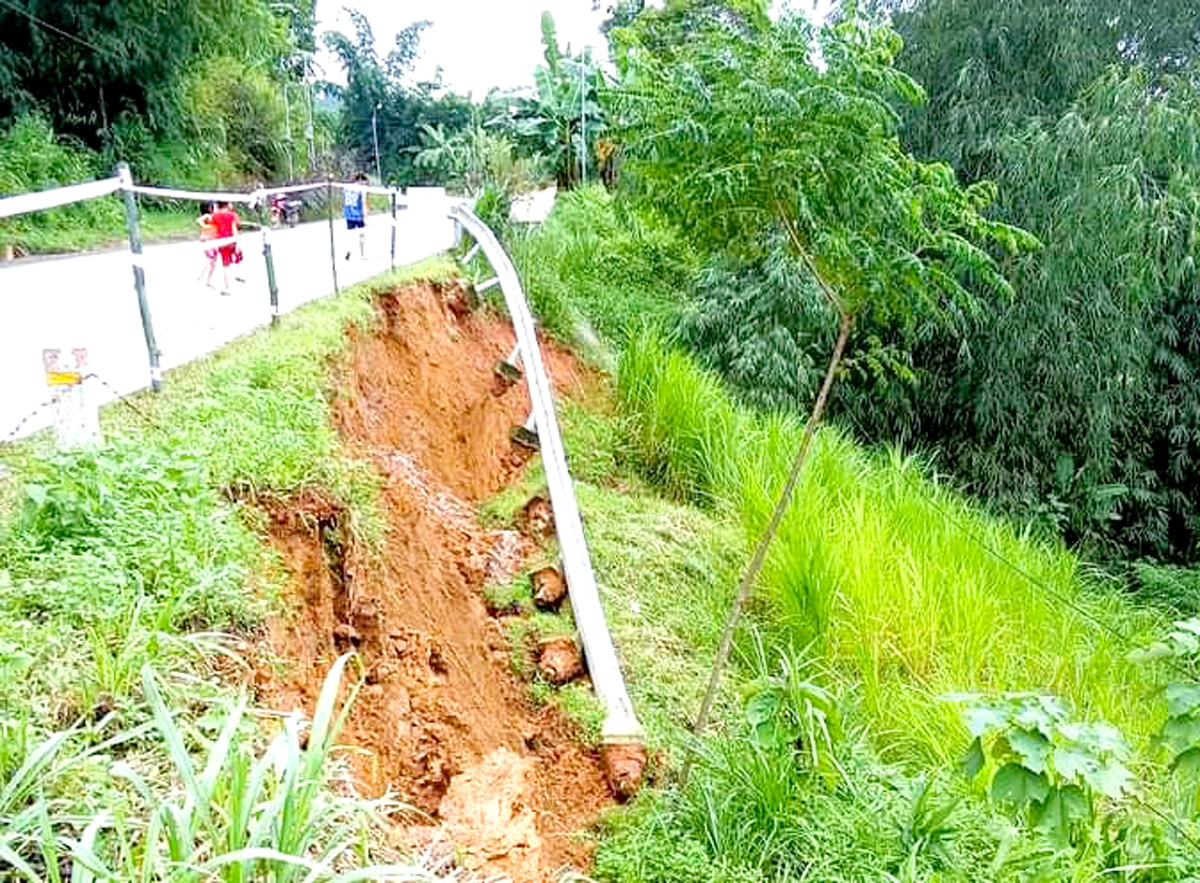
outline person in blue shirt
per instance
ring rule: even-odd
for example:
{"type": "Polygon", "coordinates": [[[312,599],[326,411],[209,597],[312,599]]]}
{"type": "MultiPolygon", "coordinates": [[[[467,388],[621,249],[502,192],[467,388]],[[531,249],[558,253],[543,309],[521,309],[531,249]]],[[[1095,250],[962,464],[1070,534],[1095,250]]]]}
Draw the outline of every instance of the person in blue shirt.
{"type": "MultiPolygon", "coordinates": [[[[358,237],[360,259],[365,260],[365,222],[368,211],[367,206],[367,195],[364,190],[348,189],[343,189],[343,215],[348,231],[359,230],[358,237]]],[[[365,173],[360,172],[355,177],[355,184],[368,185],[368,179],[365,173]]],[[[345,256],[346,261],[350,259],[352,253],[349,249],[345,256]]]]}

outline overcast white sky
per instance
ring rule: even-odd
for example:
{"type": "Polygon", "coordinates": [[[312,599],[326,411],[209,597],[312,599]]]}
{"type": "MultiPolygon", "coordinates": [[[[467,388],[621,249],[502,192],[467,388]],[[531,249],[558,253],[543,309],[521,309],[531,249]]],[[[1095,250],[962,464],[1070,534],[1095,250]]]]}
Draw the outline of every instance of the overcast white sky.
{"type": "MultiPolygon", "coordinates": [[[[593,12],[591,0],[340,0],[318,0],[317,13],[320,29],[337,29],[352,35],[353,29],[343,10],[346,4],[362,11],[371,23],[381,57],[393,46],[395,33],[412,22],[426,18],[433,24],[422,33],[421,58],[414,73],[418,79],[431,78],[438,65],[442,66],[444,82],[458,93],[472,92],[479,99],[493,86],[505,88],[532,83],[532,72],[541,60],[541,14],[548,9],[554,16],[561,46],[569,42],[575,51],[587,44],[607,58],[606,43],[597,28],[607,15],[608,0],[602,0],[600,10],[593,12]]],[[[341,80],[340,71],[329,69],[327,78],[341,80]]],[[[324,59],[327,68],[337,66],[324,59]]]]}
{"type": "MultiPolygon", "coordinates": [[[[444,82],[455,91],[482,98],[493,85],[504,88],[531,84],[533,71],[542,59],[540,21],[543,10],[549,10],[554,17],[562,47],[569,43],[575,52],[589,44],[598,57],[607,58],[607,44],[598,29],[614,0],[600,0],[599,9],[594,12],[592,0],[318,0],[317,9],[320,30],[337,29],[353,35],[353,28],[343,10],[347,4],[362,11],[371,23],[381,57],[393,46],[395,33],[414,21],[426,19],[433,23],[422,35],[421,58],[414,73],[418,79],[431,78],[438,65],[442,66],[444,82]]],[[[341,71],[332,59],[323,57],[327,79],[342,81],[341,71]]],[[[834,0],[796,0],[795,7],[827,9],[834,0]]]]}

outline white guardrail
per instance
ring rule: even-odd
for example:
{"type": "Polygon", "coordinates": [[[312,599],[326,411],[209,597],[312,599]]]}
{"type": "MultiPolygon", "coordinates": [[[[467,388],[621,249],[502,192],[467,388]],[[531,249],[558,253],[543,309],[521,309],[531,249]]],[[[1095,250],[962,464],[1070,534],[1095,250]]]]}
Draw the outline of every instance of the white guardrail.
{"type": "MultiPolygon", "coordinates": [[[[641,751],[645,733],[634,712],[604,614],[557,421],[550,382],[540,352],[535,325],[514,266],[492,231],[464,204],[453,207],[448,215],[476,240],[495,271],[514,326],[528,388],[550,494],[572,612],[581,638],[593,686],[607,713],[602,726],[602,747],[635,746],[641,751]]],[[[608,763],[610,782],[613,778],[612,763],[608,763]]],[[[619,792],[626,789],[613,782],[619,792]]],[[[644,765],[644,749],[640,760],[644,765]]]]}

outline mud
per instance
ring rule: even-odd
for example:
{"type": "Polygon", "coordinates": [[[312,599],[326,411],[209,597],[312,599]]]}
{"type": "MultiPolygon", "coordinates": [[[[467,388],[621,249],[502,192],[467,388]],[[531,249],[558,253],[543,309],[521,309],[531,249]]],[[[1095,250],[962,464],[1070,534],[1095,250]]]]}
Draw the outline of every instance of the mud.
{"type": "MultiPolygon", "coordinates": [[[[288,571],[287,615],[269,626],[269,650],[282,664],[259,666],[256,680],[262,702],[276,709],[311,711],[326,672],[340,651],[358,649],[367,678],[343,732],[358,789],[371,797],[389,792],[429,816],[410,830],[415,845],[445,839],[483,875],[509,875],[517,883],[543,883],[563,866],[586,867],[591,847],[576,833],[589,827],[611,797],[596,753],[579,744],[575,726],[556,713],[531,706],[526,687],[514,679],[502,627],[488,615],[479,590],[486,582],[510,579],[534,553],[539,538],[512,531],[484,530],[475,519],[475,505],[513,480],[528,458],[509,441],[509,430],[528,416],[528,396],[520,383],[495,396],[493,366],[511,350],[514,336],[508,323],[464,310],[464,293],[419,285],[378,299],[378,328],[349,330],[349,355],[334,371],[333,421],[351,451],[371,462],[380,476],[386,535],[378,555],[367,556],[353,541],[353,526],[335,504],[315,492],[289,501],[257,500],[268,511],[272,539],[288,571]]],[[[568,391],[585,376],[568,354],[546,345],[543,352],[557,390],[568,391]]]]}
{"type": "Polygon", "coordinates": [[[608,781],[615,795],[622,800],[630,799],[641,785],[647,762],[647,755],[644,745],[634,742],[613,742],[601,746],[601,753],[603,768],[608,781]]]}

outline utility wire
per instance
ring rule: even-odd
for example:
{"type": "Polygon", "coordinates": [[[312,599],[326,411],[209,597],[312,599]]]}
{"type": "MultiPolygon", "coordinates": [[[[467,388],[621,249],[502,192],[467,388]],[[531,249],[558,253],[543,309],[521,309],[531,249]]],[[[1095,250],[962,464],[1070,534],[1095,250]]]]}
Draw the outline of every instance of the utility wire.
{"type": "Polygon", "coordinates": [[[37,26],[73,41],[99,54],[113,58],[117,58],[113,53],[38,17],[9,0],[0,0],[0,5],[26,18],[37,26]]]}

